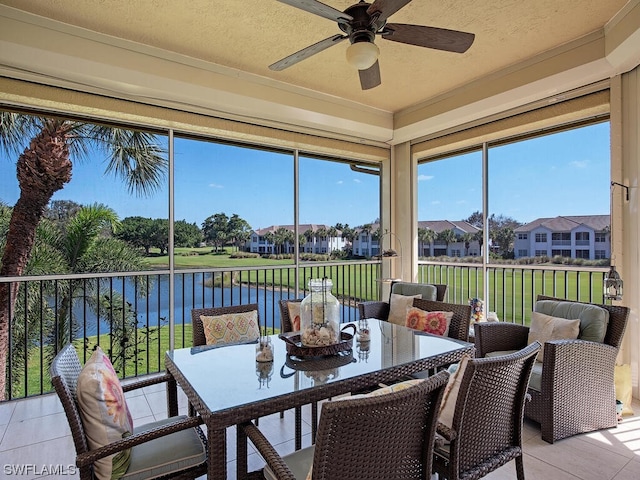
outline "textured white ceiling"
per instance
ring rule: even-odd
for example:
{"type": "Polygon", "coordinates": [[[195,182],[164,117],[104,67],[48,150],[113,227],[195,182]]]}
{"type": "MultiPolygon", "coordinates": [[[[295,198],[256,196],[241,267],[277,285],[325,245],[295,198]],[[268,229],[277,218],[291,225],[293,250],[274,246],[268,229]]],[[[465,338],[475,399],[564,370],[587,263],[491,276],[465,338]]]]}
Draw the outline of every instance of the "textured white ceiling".
{"type": "MultiPolygon", "coordinates": [[[[382,85],[367,91],[361,91],[357,73],[345,61],[346,41],[280,72],[269,71],[268,65],[308,45],[340,32],[336,23],[273,0],[1,0],[2,4],[91,30],[224,66],[388,111],[395,112],[419,104],[469,82],[601,29],[626,4],[627,0],[415,0],[389,18],[390,22],[426,25],[476,33],[475,42],[465,54],[449,53],[387,41],[378,37],[382,85]]],[[[351,0],[324,0],[327,5],[343,10],[355,2],[351,0]]]]}

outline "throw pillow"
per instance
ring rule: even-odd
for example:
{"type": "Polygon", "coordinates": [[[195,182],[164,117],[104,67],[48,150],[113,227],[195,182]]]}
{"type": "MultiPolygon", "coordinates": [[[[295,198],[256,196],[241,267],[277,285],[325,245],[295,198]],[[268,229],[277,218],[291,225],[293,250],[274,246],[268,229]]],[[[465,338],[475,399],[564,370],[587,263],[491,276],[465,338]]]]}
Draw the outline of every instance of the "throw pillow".
{"type": "Polygon", "coordinates": [[[414,298],[422,298],[422,294],[413,295],[409,296],[397,294],[391,294],[388,321],[395,324],[404,326],[405,324],[408,308],[412,307],[414,298]]]}
{"type": "MultiPolygon", "coordinates": [[[[118,377],[109,359],[98,346],[91,357],[86,363],[78,377],[76,395],[81,417],[86,433],[90,449],[95,449],[129,436],[133,431],[133,421],[118,377]]],[[[101,480],[120,478],[128,469],[130,461],[130,449],[94,462],[94,475],[101,480]]]]}
{"type": "Polygon", "coordinates": [[[578,338],[580,326],[580,319],[576,319],[572,320],[548,315],[536,311],[532,312],[531,323],[528,338],[528,343],[530,344],[537,340],[543,346],[537,356],[537,361],[542,362],[544,353],[544,343],[551,340],[574,339],[578,338]]]}
{"type": "Polygon", "coordinates": [[[301,325],[300,308],[301,302],[287,302],[287,308],[288,312],[290,321],[292,326],[292,331],[301,331],[301,325]]]}
{"type": "Polygon", "coordinates": [[[432,334],[443,336],[447,336],[449,331],[450,324],[453,316],[453,312],[437,311],[425,311],[416,307],[412,307],[407,310],[406,317],[406,321],[405,325],[410,328],[432,334]]]}
{"type": "Polygon", "coordinates": [[[468,362],[471,357],[468,355],[463,355],[455,372],[450,376],[443,395],[443,398],[439,414],[439,422],[451,429],[453,424],[453,419],[458,395],[462,379],[468,362]]]}
{"type": "Polygon", "coordinates": [[[202,315],[201,318],[207,345],[223,345],[233,343],[256,341],[260,337],[260,333],[258,321],[258,312],[255,310],[246,312],[232,313],[213,316],[208,316],[202,315]]]}

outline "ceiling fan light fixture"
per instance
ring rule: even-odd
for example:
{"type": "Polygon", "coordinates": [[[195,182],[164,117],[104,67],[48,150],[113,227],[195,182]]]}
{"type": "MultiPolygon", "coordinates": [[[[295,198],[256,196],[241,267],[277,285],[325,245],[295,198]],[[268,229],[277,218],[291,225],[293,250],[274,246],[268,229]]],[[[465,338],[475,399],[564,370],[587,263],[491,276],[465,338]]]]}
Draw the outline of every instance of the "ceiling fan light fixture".
{"type": "Polygon", "coordinates": [[[364,42],[359,42],[353,43],[346,49],[346,57],[348,64],[359,70],[366,70],[375,64],[379,55],[379,49],[375,43],[362,41],[364,42]]]}

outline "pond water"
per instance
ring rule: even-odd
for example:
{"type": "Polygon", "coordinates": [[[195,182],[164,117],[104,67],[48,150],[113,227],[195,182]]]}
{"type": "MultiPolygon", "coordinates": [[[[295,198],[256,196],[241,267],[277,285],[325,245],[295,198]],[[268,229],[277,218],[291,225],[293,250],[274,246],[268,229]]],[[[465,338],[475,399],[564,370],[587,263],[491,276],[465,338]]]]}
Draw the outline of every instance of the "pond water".
{"type": "MultiPolygon", "coordinates": [[[[279,303],[281,299],[295,298],[294,292],[287,289],[258,287],[243,285],[238,285],[231,287],[213,287],[203,284],[202,275],[185,274],[175,276],[175,292],[174,311],[176,324],[191,323],[191,309],[254,303],[258,304],[261,325],[276,329],[280,329],[280,314],[279,303]]],[[[135,282],[130,278],[125,281],[124,291],[125,299],[137,313],[139,327],[155,327],[169,324],[170,293],[169,276],[155,277],[144,292],[140,291],[140,287],[136,288],[135,282]]],[[[97,331],[96,314],[77,302],[74,309],[77,319],[86,316],[87,331],[83,336],[95,335],[97,331]]],[[[341,318],[343,322],[355,321],[357,317],[357,307],[341,304],[341,318]]],[[[100,319],[100,333],[107,333],[110,329],[108,319],[100,319]]]]}

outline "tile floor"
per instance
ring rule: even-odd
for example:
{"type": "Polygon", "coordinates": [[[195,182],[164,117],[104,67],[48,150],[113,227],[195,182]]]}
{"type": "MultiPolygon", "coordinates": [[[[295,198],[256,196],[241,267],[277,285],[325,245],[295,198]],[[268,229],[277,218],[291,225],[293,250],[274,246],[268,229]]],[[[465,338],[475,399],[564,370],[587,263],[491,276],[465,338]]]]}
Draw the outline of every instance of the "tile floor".
{"type": "MultiPolygon", "coordinates": [[[[633,405],[636,415],[625,418],[618,428],[577,436],[559,441],[552,445],[541,440],[538,425],[526,422],[523,441],[525,453],[525,471],[527,480],[576,480],[636,480],[640,478],[640,403],[636,400],[633,405]]],[[[68,425],[57,396],[52,394],[36,398],[0,403],[0,478],[25,480],[30,479],[77,478],[77,475],[61,474],[47,475],[46,468],[51,465],[73,465],[75,452],[68,425]],[[30,469],[21,473],[15,470],[21,467],[30,469]]],[[[160,385],[147,388],[127,398],[136,425],[166,416],[166,399],[164,387],[160,385]]],[[[283,454],[293,450],[293,411],[288,411],[283,420],[276,415],[260,419],[260,427],[283,454]]],[[[235,479],[235,433],[230,429],[228,439],[228,465],[229,479],[235,479]]],[[[491,480],[515,479],[515,469],[512,462],[484,478],[491,480]]],[[[250,469],[258,469],[263,463],[261,457],[249,446],[249,459],[250,469]]],[[[186,413],[186,396],[180,394],[180,413],[186,413]]],[[[305,437],[303,445],[309,445],[310,425],[305,425],[305,437]]],[[[303,418],[310,419],[309,411],[303,413],[303,418]]]]}

